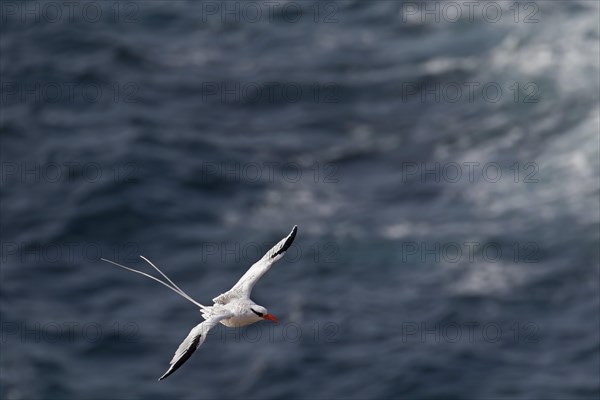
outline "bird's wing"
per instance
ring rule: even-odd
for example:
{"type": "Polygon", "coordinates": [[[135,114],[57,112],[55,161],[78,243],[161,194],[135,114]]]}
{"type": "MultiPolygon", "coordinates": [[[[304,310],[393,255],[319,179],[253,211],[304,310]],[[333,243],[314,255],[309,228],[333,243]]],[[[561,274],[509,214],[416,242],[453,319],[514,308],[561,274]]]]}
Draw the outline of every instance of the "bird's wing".
{"type": "Polygon", "coordinates": [[[209,330],[218,324],[222,320],[233,316],[229,313],[222,313],[213,316],[194,327],[177,349],[170,363],[170,366],[163,376],[159,377],[159,381],[167,377],[173,373],[187,361],[199,346],[200,347],[205,340],[209,330]]]}
{"type": "Polygon", "coordinates": [[[270,250],[258,261],[252,265],[249,269],[229,291],[220,295],[212,300],[214,303],[225,304],[233,298],[249,298],[251,291],[256,283],[271,267],[274,263],[283,257],[295,238],[297,231],[297,226],[294,226],[288,236],[283,239],[270,250]]]}

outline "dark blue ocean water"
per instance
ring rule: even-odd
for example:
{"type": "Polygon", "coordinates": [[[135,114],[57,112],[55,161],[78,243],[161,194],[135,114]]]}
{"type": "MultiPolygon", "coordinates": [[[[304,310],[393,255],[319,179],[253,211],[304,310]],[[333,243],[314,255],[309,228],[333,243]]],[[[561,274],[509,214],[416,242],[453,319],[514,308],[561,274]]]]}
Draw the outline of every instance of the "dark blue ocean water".
{"type": "Polygon", "coordinates": [[[599,247],[599,7],[596,1],[514,3],[510,2],[462,3],[374,1],[216,2],[168,1],[112,2],[2,2],[0,18],[1,294],[0,396],[4,399],[208,398],[597,399],[600,394],[599,247]],[[252,298],[281,319],[281,325],[260,324],[237,331],[218,326],[184,367],[163,382],[157,382],[182,339],[202,319],[195,307],[159,284],[98,261],[101,256],[143,269],[139,254],[149,257],[194,298],[205,304],[232,285],[241,274],[296,223],[300,228],[294,247],[257,285],[252,298]]]}

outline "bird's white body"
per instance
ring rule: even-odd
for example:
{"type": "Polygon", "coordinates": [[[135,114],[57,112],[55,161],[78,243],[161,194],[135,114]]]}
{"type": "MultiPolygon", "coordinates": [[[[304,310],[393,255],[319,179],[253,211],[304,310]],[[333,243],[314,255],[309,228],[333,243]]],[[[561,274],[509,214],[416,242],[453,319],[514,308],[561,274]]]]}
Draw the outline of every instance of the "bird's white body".
{"type": "Polygon", "coordinates": [[[295,238],[298,228],[294,226],[290,234],[279,242],[248,270],[229,291],[221,294],[213,299],[214,304],[210,306],[202,305],[193,299],[165,275],[162,271],[146,258],[142,256],[140,257],[146,261],[164,277],[167,282],[145,273],[102,258],[102,260],[153,279],[164,285],[199,307],[202,316],[205,320],[193,328],[178,348],[170,363],[170,367],[159,380],[166,378],[186,362],[196,349],[204,342],[207,332],[219,323],[228,327],[239,327],[246,326],[265,319],[277,322],[276,318],[267,312],[266,308],[256,304],[250,298],[251,291],[256,283],[270,268],[274,263],[283,257],[295,238]]]}
{"type": "Polygon", "coordinates": [[[259,306],[251,300],[247,299],[234,299],[226,304],[216,304],[203,310],[201,309],[202,316],[205,320],[224,314],[231,314],[231,317],[220,320],[219,323],[228,327],[242,327],[264,320],[250,310],[252,308],[256,309],[265,307],[259,306]]]}

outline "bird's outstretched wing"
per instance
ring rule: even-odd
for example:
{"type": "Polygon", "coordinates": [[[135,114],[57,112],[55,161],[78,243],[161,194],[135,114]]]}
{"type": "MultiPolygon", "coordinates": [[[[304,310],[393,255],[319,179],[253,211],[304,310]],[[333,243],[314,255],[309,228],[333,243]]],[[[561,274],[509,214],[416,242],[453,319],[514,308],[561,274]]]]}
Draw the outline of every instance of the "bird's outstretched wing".
{"type": "Polygon", "coordinates": [[[221,314],[215,315],[204,321],[192,329],[188,335],[180,345],[176,351],[175,354],[170,362],[170,368],[159,379],[159,381],[167,377],[173,373],[187,361],[196,350],[196,349],[202,345],[206,338],[208,331],[218,324],[222,320],[231,317],[232,315],[228,313],[223,313],[221,314]]]}
{"type": "Polygon", "coordinates": [[[212,300],[214,303],[225,304],[233,298],[249,298],[251,292],[256,283],[271,267],[274,263],[283,257],[288,249],[294,241],[297,231],[297,226],[294,226],[291,232],[283,239],[279,242],[258,261],[252,265],[249,269],[229,291],[220,295],[212,300]]]}

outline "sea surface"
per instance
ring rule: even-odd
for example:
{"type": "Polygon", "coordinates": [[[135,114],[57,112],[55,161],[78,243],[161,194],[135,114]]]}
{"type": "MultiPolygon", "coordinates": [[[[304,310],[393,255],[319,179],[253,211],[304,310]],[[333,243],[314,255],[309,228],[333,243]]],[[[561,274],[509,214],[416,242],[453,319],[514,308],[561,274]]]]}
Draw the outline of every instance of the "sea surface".
{"type": "Polygon", "coordinates": [[[374,399],[598,399],[600,395],[599,180],[600,7],[596,1],[480,2],[406,2],[402,1],[247,2],[153,1],[1,2],[0,41],[1,104],[0,115],[1,324],[0,393],[1,399],[374,399]],[[230,288],[252,263],[295,226],[299,229],[294,246],[255,287],[252,298],[280,319],[279,326],[266,321],[240,330],[216,327],[193,357],[172,376],[158,383],[179,343],[202,319],[196,307],[157,283],[100,261],[101,256],[152,273],[138,255],[147,256],[192,297],[203,304],[230,288]]]}

